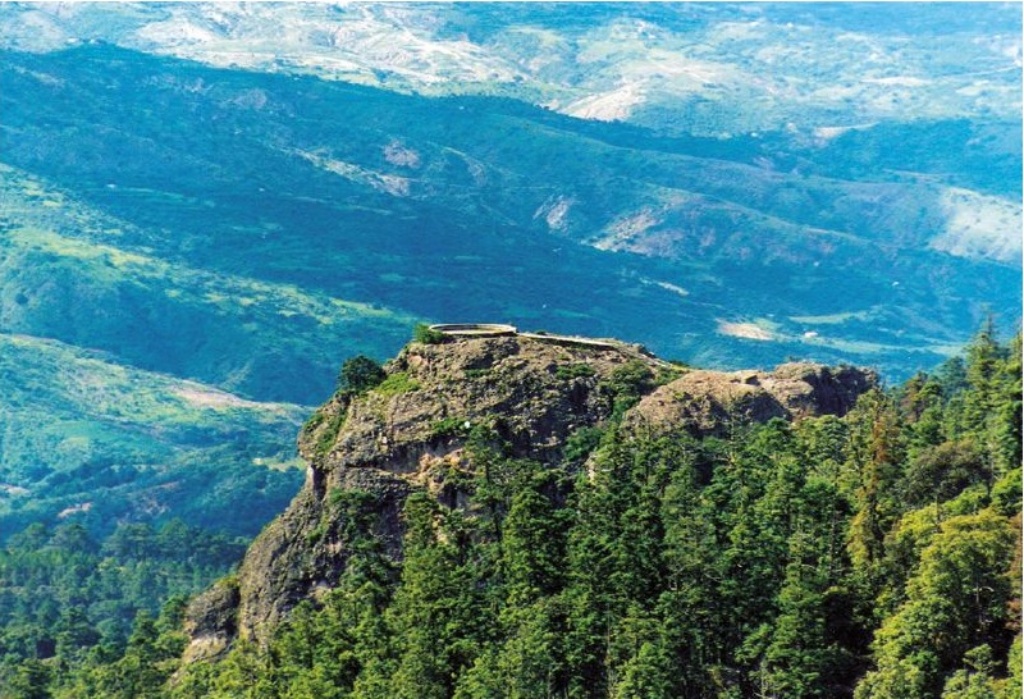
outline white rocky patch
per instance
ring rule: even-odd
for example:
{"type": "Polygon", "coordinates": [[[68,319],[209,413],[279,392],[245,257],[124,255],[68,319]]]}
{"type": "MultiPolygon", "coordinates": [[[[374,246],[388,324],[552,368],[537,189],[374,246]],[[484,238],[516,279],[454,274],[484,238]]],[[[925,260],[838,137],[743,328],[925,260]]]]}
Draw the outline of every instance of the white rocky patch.
{"type": "Polygon", "coordinates": [[[867,130],[875,126],[878,122],[873,122],[867,124],[844,126],[825,126],[814,128],[813,135],[820,141],[829,141],[851,131],[867,130]]]}
{"type": "Polygon", "coordinates": [[[891,77],[871,78],[865,78],[863,82],[885,86],[914,87],[919,87],[932,84],[931,80],[922,79],[910,76],[889,76],[891,77]]]}
{"type": "Polygon", "coordinates": [[[464,38],[436,38],[431,13],[405,8],[354,4],[340,7],[338,12],[326,11],[316,3],[291,5],[268,3],[236,5],[203,4],[192,7],[172,6],[172,19],[149,25],[137,34],[138,39],[173,49],[176,54],[218,65],[231,64],[257,68],[276,63],[299,67],[321,74],[340,76],[356,82],[377,83],[375,71],[382,70],[420,87],[444,84],[452,80],[472,82],[511,81],[517,73],[507,62],[464,38]]]}
{"type": "Polygon", "coordinates": [[[375,172],[347,162],[323,156],[316,152],[304,151],[294,151],[295,155],[301,157],[319,168],[340,176],[353,182],[371,187],[376,190],[397,197],[409,197],[411,189],[411,181],[407,178],[375,172]]]}
{"type": "Polygon", "coordinates": [[[681,297],[688,297],[690,292],[680,286],[667,282],[649,279],[647,278],[642,278],[641,282],[646,285],[653,285],[663,289],[681,297]]]}
{"type": "Polygon", "coordinates": [[[645,209],[635,214],[621,218],[608,226],[604,236],[592,242],[593,247],[606,251],[616,251],[628,249],[638,236],[655,226],[661,223],[661,219],[655,216],[651,210],[645,209]]]}
{"type": "Polygon", "coordinates": [[[607,91],[598,93],[573,102],[565,106],[561,111],[566,114],[583,119],[591,119],[601,121],[621,121],[629,118],[634,108],[644,103],[645,99],[645,87],[639,83],[627,83],[607,91]]]}
{"type": "Polygon", "coordinates": [[[261,404],[246,400],[232,394],[196,384],[187,383],[173,390],[176,394],[190,405],[195,407],[219,409],[238,408],[260,408],[261,404]]]}
{"type": "Polygon", "coordinates": [[[215,33],[198,25],[183,17],[175,17],[162,22],[157,22],[144,26],[136,32],[137,38],[161,46],[175,46],[191,44],[204,44],[216,41],[219,37],[215,33]]]}
{"type": "Polygon", "coordinates": [[[771,332],[755,323],[747,322],[729,322],[718,320],[717,331],[719,334],[747,339],[762,341],[770,341],[775,339],[771,332]]]}
{"type": "Polygon", "coordinates": [[[1020,203],[960,188],[946,188],[940,195],[939,201],[942,212],[946,219],[945,229],[930,241],[931,248],[960,257],[989,259],[1020,264],[1022,251],[1022,217],[1020,203]]]}
{"type": "Polygon", "coordinates": [[[404,146],[396,140],[393,140],[383,148],[383,153],[386,160],[393,165],[415,169],[419,168],[421,164],[421,158],[419,153],[413,149],[404,146]]]}
{"type": "Polygon", "coordinates": [[[92,502],[84,502],[78,504],[72,505],[64,509],[57,514],[58,519],[65,519],[76,514],[89,512],[92,508],[93,504],[92,502]]]}
{"type": "Polygon", "coordinates": [[[534,212],[533,219],[537,219],[543,217],[550,230],[555,231],[564,231],[568,225],[567,217],[572,207],[576,202],[576,198],[559,195],[560,196],[550,198],[546,201],[534,212]]]}
{"type": "Polygon", "coordinates": [[[689,296],[689,292],[685,289],[677,285],[661,281],[655,282],[655,284],[659,287],[682,297],[689,296]]]}

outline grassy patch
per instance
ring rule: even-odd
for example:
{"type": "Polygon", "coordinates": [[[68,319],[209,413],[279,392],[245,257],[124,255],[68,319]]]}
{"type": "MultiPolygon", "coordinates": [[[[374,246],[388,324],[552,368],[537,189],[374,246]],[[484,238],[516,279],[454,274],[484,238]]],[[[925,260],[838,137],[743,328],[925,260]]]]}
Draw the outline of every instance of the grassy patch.
{"type": "Polygon", "coordinates": [[[421,386],[405,372],[399,372],[390,375],[374,389],[376,393],[386,396],[392,396],[418,390],[421,386]]]}
{"type": "Polygon", "coordinates": [[[429,326],[423,323],[419,323],[414,327],[413,336],[414,341],[424,344],[440,344],[446,341],[446,336],[441,332],[436,330],[432,330],[429,326]]]}
{"type": "Polygon", "coordinates": [[[346,416],[345,413],[338,413],[327,420],[326,425],[317,440],[316,449],[317,454],[322,455],[326,455],[334,444],[338,434],[345,421],[346,416]]]}

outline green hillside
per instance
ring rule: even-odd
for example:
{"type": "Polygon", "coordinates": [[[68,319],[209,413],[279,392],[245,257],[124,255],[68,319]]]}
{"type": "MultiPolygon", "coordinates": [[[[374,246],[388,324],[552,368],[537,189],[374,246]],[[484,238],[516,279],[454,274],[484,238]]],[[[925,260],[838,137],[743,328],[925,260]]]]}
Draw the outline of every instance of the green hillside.
{"type": "Polygon", "coordinates": [[[66,519],[83,524],[96,535],[109,534],[118,522],[139,522],[178,516],[203,529],[250,535],[290,500],[302,478],[292,442],[306,410],[296,405],[250,402],[206,385],[130,368],[111,362],[108,357],[53,341],[0,333],[0,529],[6,537],[38,522],[53,523],[66,519]]]}
{"type": "Polygon", "coordinates": [[[816,696],[871,699],[1017,696],[1020,592],[1005,574],[1019,543],[1019,344],[1002,345],[989,326],[1019,332],[1022,300],[1020,14],[1012,5],[560,3],[369,4],[0,3],[0,697],[542,697],[816,696]],[[412,450],[372,477],[398,479],[383,501],[323,481],[319,460],[398,447],[402,430],[369,429],[360,439],[334,445],[357,392],[338,372],[355,355],[364,367],[394,355],[420,322],[506,322],[528,331],[622,339],[631,356],[655,362],[633,342],[683,366],[749,370],[798,359],[876,369],[884,386],[849,415],[661,439],[631,433],[618,419],[655,381],[635,368],[597,378],[586,355],[562,366],[556,350],[520,392],[518,355],[499,377],[490,360],[418,367],[441,387],[394,363],[366,415],[396,424],[395,396],[441,396],[440,407],[405,414],[429,439],[421,461],[412,450]],[[544,384],[527,406],[541,427],[512,434],[523,414],[498,418],[494,434],[449,412],[451,389],[475,381],[473,411],[499,382],[518,399],[544,384]],[[294,533],[268,560],[313,560],[306,569],[231,574],[252,536],[294,533]],[[247,645],[253,586],[290,622],[256,632],[267,647],[247,645]],[[460,452],[420,481],[401,474],[457,441],[460,452]],[[502,439],[543,442],[549,464],[511,457],[502,439]],[[544,421],[568,404],[573,435],[559,444],[544,421]],[[227,575],[196,604],[210,613],[186,618],[184,599],[227,575]],[[596,391],[584,411],[579,388],[555,408],[544,402],[571,385],[596,391]],[[180,663],[184,647],[189,661],[218,646],[222,663],[180,663]],[[325,511],[302,527],[312,488],[325,511]],[[395,522],[386,538],[372,520],[386,510],[395,522]],[[188,640],[183,625],[222,633],[188,640]],[[427,489],[399,511],[406,487],[427,489]]]}
{"type": "MultiPolygon", "coordinates": [[[[334,380],[336,358],[368,350],[379,352],[407,337],[414,318],[286,282],[261,280],[240,272],[193,265],[167,249],[177,244],[165,234],[161,247],[147,244],[147,237],[160,235],[91,207],[88,203],[25,172],[4,166],[0,171],[3,236],[0,240],[0,326],[6,331],[49,337],[69,344],[105,350],[116,361],[198,380],[249,395],[311,403],[334,380]]],[[[135,191],[126,195],[132,200],[159,197],[156,192],[135,191]]]]}

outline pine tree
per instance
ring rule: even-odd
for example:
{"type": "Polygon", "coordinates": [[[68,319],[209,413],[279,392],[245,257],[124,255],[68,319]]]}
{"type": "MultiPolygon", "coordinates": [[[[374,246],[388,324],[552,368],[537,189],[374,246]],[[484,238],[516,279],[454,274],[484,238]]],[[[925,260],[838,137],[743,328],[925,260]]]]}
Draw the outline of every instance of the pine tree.
{"type": "Polygon", "coordinates": [[[947,676],[954,672],[968,650],[983,642],[1007,647],[1006,606],[1010,591],[1005,566],[1014,537],[1008,521],[987,509],[979,514],[951,518],[942,524],[941,531],[922,553],[920,566],[908,583],[907,600],[897,613],[885,620],[875,637],[877,669],[868,674],[857,690],[858,699],[926,698],[939,694],[947,676]]]}

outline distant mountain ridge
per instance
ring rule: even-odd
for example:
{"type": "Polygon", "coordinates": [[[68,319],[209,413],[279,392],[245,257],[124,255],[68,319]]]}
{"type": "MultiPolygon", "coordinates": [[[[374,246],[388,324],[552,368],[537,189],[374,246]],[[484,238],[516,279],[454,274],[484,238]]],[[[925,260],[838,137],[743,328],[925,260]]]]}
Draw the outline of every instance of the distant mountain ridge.
{"type": "MultiPolygon", "coordinates": [[[[706,139],[664,139],[626,127],[579,122],[520,104],[476,98],[427,99],[302,78],[222,71],[104,46],[58,54],[9,54],[5,83],[4,151],[8,162],[66,188],[90,207],[132,224],[110,242],[185,265],[384,308],[387,318],[492,318],[598,335],[619,334],[643,341],[662,353],[720,366],[736,362],[770,363],[795,354],[833,360],[846,358],[900,371],[931,365],[977,323],[981,303],[1017,296],[1019,208],[998,197],[933,184],[923,179],[851,181],[777,169],[770,164],[772,144],[754,140],[732,144],[706,139]],[[907,367],[906,351],[935,353],[907,367]],[[61,106],[69,103],[85,105],[83,114],[61,106]],[[513,274],[486,274],[492,264],[513,274]]],[[[322,388],[288,396],[272,393],[265,397],[313,402],[322,388]]],[[[215,383],[225,380],[222,373],[191,375],[215,383]]],[[[363,346],[382,354],[395,340],[363,346]]]]}
{"type": "Polygon", "coordinates": [[[979,6],[910,5],[894,9],[878,3],[831,7],[825,5],[694,3],[534,3],[400,4],[250,3],[127,3],[115,10],[91,2],[62,5],[4,5],[0,45],[44,52],[95,39],[144,51],[195,59],[215,66],[298,73],[416,93],[506,95],[587,119],[624,120],[672,132],[729,135],[793,128],[808,137],[829,138],[828,132],[890,120],[1016,119],[1020,111],[1020,15],[1012,6],[989,3],[979,6]]]}

